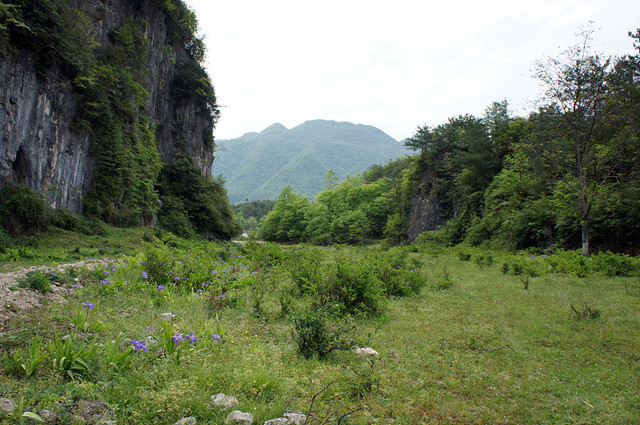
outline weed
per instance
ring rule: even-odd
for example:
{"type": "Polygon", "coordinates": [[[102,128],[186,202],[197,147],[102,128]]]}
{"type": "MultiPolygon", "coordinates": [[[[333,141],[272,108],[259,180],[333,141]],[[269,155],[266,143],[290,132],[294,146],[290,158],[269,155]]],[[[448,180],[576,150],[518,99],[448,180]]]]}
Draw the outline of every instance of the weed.
{"type": "Polygon", "coordinates": [[[53,279],[55,278],[55,273],[54,275],[40,271],[35,271],[27,273],[26,277],[19,281],[18,286],[22,288],[30,289],[44,294],[52,290],[51,284],[53,279]]]}
{"type": "Polygon", "coordinates": [[[42,350],[42,345],[38,338],[37,334],[32,341],[29,349],[21,349],[16,351],[11,355],[6,355],[2,358],[2,362],[7,371],[17,376],[32,376],[41,364],[47,358],[47,353],[42,350]]]}
{"type": "Polygon", "coordinates": [[[85,339],[75,338],[68,336],[61,338],[56,334],[53,340],[47,344],[47,350],[52,361],[53,368],[65,372],[72,379],[76,376],[85,376],[89,374],[90,370],[89,363],[96,359],[98,345],[95,338],[91,340],[87,341],[85,339]]]}
{"type": "Polygon", "coordinates": [[[572,303],[570,306],[572,315],[576,315],[575,316],[577,320],[590,319],[596,319],[600,317],[601,313],[599,309],[593,308],[585,303],[581,303],[577,309],[572,303]]]}
{"type": "Polygon", "coordinates": [[[446,267],[440,266],[435,266],[431,269],[427,283],[428,287],[433,290],[442,290],[449,289],[454,284],[454,280],[451,276],[446,267]]]}
{"type": "Polygon", "coordinates": [[[640,296],[640,281],[637,281],[633,282],[628,282],[624,284],[627,295],[640,296]]]}

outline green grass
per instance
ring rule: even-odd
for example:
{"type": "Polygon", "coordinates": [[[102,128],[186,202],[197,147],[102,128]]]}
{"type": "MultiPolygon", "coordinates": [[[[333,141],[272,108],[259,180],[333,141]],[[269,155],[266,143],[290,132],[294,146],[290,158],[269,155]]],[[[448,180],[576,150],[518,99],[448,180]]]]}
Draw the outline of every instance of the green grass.
{"type": "MultiPolygon", "coordinates": [[[[99,360],[90,360],[88,374],[71,378],[53,369],[47,359],[31,377],[17,377],[7,372],[0,377],[0,397],[23,394],[36,409],[46,408],[60,412],[60,423],[68,423],[83,400],[103,400],[111,407],[119,424],[172,424],[184,416],[195,416],[200,424],[221,424],[230,410],[214,408],[209,397],[220,392],[238,397],[240,410],[254,413],[256,423],[281,416],[285,409],[309,410],[313,394],[318,394],[312,409],[321,417],[358,410],[348,417],[351,424],[489,423],[494,424],[635,424],[640,416],[640,296],[628,287],[637,287],[638,277],[608,277],[595,274],[582,278],[545,273],[530,279],[526,291],[519,276],[501,273],[501,263],[514,256],[494,252],[494,265],[481,266],[472,261],[461,261],[453,250],[411,252],[407,258],[419,260],[426,286],[418,296],[386,297],[386,314],[381,317],[356,317],[358,343],[378,350],[380,358],[361,358],[348,351],[336,351],[323,360],[300,357],[292,335],[293,316],[281,314],[281,292],[294,288],[289,271],[302,258],[320,257],[322,265],[338,261],[365,264],[374,254],[385,255],[381,248],[344,248],[327,250],[286,247],[282,258],[274,260],[274,246],[246,248],[184,241],[156,251],[157,263],[167,264],[167,278],[181,277],[179,284],[160,291],[140,275],[150,267],[149,250],[126,256],[109,265],[111,284],[100,284],[101,269],[62,304],[53,303],[16,317],[3,329],[0,347],[4,355],[29,346],[35,331],[44,342],[69,332],[70,317],[88,301],[95,304],[92,320],[104,323],[106,328],[95,327],[97,341],[145,339],[150,350],[131,352],[129,368],[105,371],[99,360]],[[200,340],[192,344],[180,342],[179,355],[168,355],[147,337],[162,341],[161,313],[174,313],[171,330],[186,335],[193,331],[200,340]],[[570,307],[584,305],[600,310],[600,317],[578,319],[570,307]],[[196,289],[210,275],[213,283],[200,294],[196,289]],[[450,284],[438,290],[444,272],[450,284]],[[222,302],[218,297],[223,286],[228,289],[222,302]],[[222,335],[222,343],[211,339],[213,333],[222,335]],[[270,257],[276,265],[265,266],[270,257]]],[[[312,304],[314,295],[285,298],[294,314],[312,304]]]]}

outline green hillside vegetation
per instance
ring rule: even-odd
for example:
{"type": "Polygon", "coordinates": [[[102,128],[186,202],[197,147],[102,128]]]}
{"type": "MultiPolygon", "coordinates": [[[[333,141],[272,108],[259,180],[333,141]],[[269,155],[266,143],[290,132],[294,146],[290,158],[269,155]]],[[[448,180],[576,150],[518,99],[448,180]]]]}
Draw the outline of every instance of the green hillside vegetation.
{"type": "MultiPolygon", "coordinates": [[[[577,253],[534,257],[525,253],[504,253],[421,244],[390,249],[283,247],[267,243],[225,244],[168,237],[128,250],[111,251],[108,246],[129,240],[136,229],[126,229],[103,239],[101,251],[77,251],[108,256],[95,268],[79,266],[62,271],[39,271],[25,277],[14,290],[41,295],[55,287],[65,292],[65,303],[48,303],[33,311],[24,310],[2,326],[0,396],[14,400],[18,406],[0,419],[6,423],[28,423],[28,417],[53,412],[56,423],[72,423],[95,412],[119,424],[174,424],[183,417],[194,417],[199,424],[221,424],[233,409],[254,414],[254,424],[281,417],[286,410],[298,410],[313,418],[313,423],[389,424],[458,423],[634,423],[640,413],[638,282],[638,260],[627,256],[595,255],[586,260],[577,253]],[[238,407],[216,407],[211,397],[219,392],[238,398],[238,407]],[[379,355],[361,356],[352,351],[357,347],[372,347],[379,355]]],[[[78,241],[60,233],[51,242],[56,250],[73,247],[78,241]]],[[[32,252],[42,258],[55,252],[42,245],[32,252]]],[[[17,265],[29,262],[18,255],[17,265]]]]}
{"type": "Polygon", "coordinates": [[[438,205],[440,227],[424,233],[419,238],[449,245],[464,243],[512,250],[527,249],[546,251],[581,248],[583,254],[609,250],[636,253],[640,250],[640,121],[637,114],[640,101],[640,30],[632,36],[639,53],[619,58],[603,58],[592,53],[584,46],[571,49],[560,57],[538,65],[539,78],[550,88],[539,109],[525,118],[512,116],[506,101],[496,102],[488,107],[483,118],[463,114],[435,127],[423,125],[404,143],[419,153],[409,160],[373,167],[368,173],[382,177],[376,180],[352,176],[340,183],[333,181],[309,203],[289,187],[284,190],[260,227],[260,235],[269,241],[303,241],[315,243],[360,242],[385,236],[392,244],[406,241],[413,199],[419,194],[429,195],[438,205]],[[388,166],[390,177],[383,177],[388,166]]]}
{"type": "Polygon", "coordinates": [[[405,147],[380,130],[370,126],[335,121],[315,120],[306,122],[289,130],[280,124],[275,124],[259,133],[249,133],[237,139],[219,141],[220,148],[213,166],[213,174],[221,174],[224,178],[231,202],[237,203],[248,200],[275,199],[284,186],[290,185],[294,191],[312,199],[322,188],[322,180],[328,170],[332,170],[341,178],[363,172],[372,165],[383,163],[401,156],[408,152],[405,147]]]}
{"type": "MultiPolygon", "coordinates": [[[[30,52],[35,58],[40,77],[44,79],[56,72],[73,90],[78,106],[73,122],[74,131],[88,134],[91,139],[91,153],[97,159],[90,187],[84,198],[84,213],[88,218],[122,226],[148,225],[162,203],[174,205],[176,197],[163,199],[162,195],[166,193],[158,179],[166,165],[161,162],[155,135],[156,129],[145,114],[149,94],[144,88],[145,80],[154,70],[145,68],[150,44],[145,34],[148,25],[143,20],[127,19],[109,33],[109,43],[101,46],[90,37],[90,21],[97,16],[88,16],[67,0],[36,1],[30,0],[0,2],[0,56],[30,52]]],[[[154,0],[163,11],[171,35],[164,49],[169,56],[173,49],[185,49],[190,60],[178,64],[178,71],[172,84],[174,98],[194,100],[205,110],[211,129],[218,115],[214,90],[202,65],[205,45],[197,35],[198,22],[193,11],[180,0],[154,0]]],[[[217,182],[212,180],[196,186],[209,194],[182,194],[188,198],[195,196],[215,198],[217,214],[209,214],[208,219],[219,222],[206,225],[208,236],[228,239],[234,226],[227,200],[217,182]],[[211,228],[223,230],[211,232],[211,228]]],[[[187,228],[205,229],[201,223],[188,223],[194,215],[185,215],[187,228]]],[[[213,143],[213,135],[205,136],[205,143],[213,143]]],[[[179,228],[168,226],[173,232],[179,228]]]]}

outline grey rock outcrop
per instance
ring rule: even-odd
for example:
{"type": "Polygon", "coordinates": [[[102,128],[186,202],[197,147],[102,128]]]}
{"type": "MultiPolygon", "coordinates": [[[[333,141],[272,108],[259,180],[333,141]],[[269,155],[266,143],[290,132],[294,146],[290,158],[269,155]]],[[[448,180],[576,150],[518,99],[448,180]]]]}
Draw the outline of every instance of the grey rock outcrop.
{"type": "MultiPolygon", "coordinates": [[[[89,189],[97,161],[90,149],[90,135],[73,131],[71,124],[76,112],[77,105],[71,82],[65,79],[56,68],[49,69],[44,76],[36,71],[36,59],[30,51],[21,51],[0,57],[0,180],[0,186],[14,182],[26,185],[45,196],[49,204],[56,208],[64,208],[78,212],[82,211],[84,193],[89,189]]],[[[132,2],[128,1],[77,0],[72,2],[89,20],[89,35],[96,45],[109,46],[109,33],[129,19],[143,20],[149,47],[144,65],[145,75],[143,85],[149,96],[141,113],[150,118],[151,124],[156,126],[156,139],[162,162],[170,164],[183,155],[190,157],[194,165],[210,176],[214,147],[212,140],[213,125],[206,107],[194,100],[178,100],[171,96],[172,83],[182,63],[191,60],[187,51],[171,34],[170,24],[160,2],[149,0],[132,2]]]]}

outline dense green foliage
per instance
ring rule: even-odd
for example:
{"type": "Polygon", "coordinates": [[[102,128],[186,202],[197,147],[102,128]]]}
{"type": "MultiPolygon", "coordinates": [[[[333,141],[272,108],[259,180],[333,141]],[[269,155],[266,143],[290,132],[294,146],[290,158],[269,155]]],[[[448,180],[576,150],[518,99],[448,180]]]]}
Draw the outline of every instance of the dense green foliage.
{"type": "Polygon", "coordinates": [[[392,180],[386,177],[367,183],[361,176],[349,177],[342,183],[336,183],[335,176],[330,170],[326,182],[327,186],[325,190],[319,193],[314,201],[310,202],[303,196],[293,192],[289,186],[284,188],[274,207],[261,222],[259,234],[263,239],[283,242],[294,241],[309,241],[322,245],[337,243],[363,243],[365,239],[382,237],[387,218],[393,212],[393,201],[391,193],[393,186],[392,180]]]}
{"type": "Polygon", "coordinates": [[[333,170],[340,179],[363,172],[370,166],[395,159],[407,153],[407,149],[385,133],[374,127],[343,122],[320,120],[311,120],[289,130],[277,123],[258,133],[249,133],[237,139],[219,141],[220,149],[216,154],[213,169],[214,174],[220,174],[224,176],[231,201],[235,203],[263,199],[275,200],[284,186],[289,185],[293,191],[311,199],[324,188],[322,180],[328,170],[333,170]]]}
{"type": "Polygon", "coordinates": [[[234,220],[225,191],[221,184],[204,176],[198,168],[194,167],[190,159],[184,158],[171,165],[165,165],[158,179],[158,191],[160,195],[162,205],[158,214],[158,227],[183,237],[192,237],[199,234],[209,238],[227,240],[237,233],[237,227],[234,220]]]}
{"type": "Polygon", "coordinates": [[[235,214],[235,219],[241,231],[250,231],[256,229],[260,220],[270,211],[272,210],[275,204],[275,200],[261,200],[259,201],[250,201],[232,205],[232,208],[235,214]]]}

